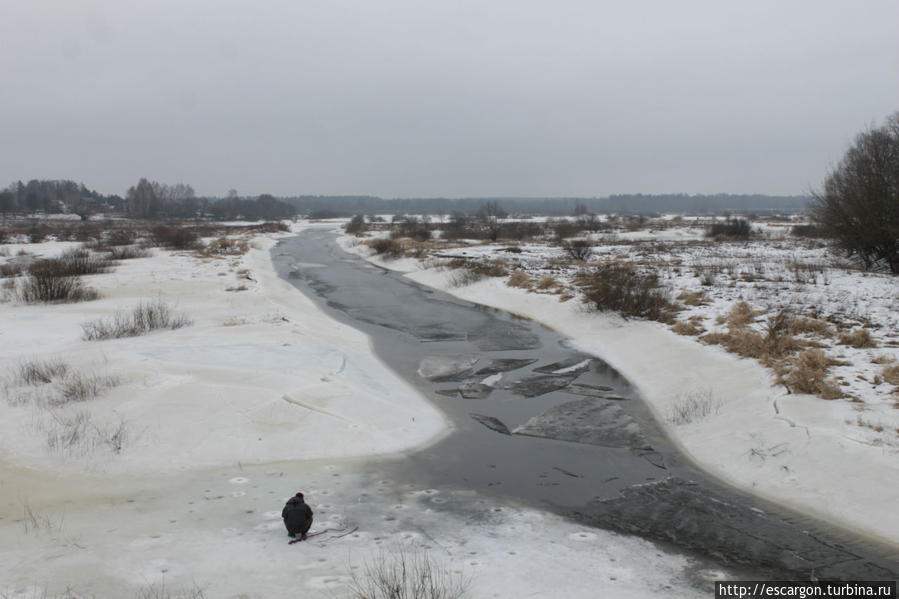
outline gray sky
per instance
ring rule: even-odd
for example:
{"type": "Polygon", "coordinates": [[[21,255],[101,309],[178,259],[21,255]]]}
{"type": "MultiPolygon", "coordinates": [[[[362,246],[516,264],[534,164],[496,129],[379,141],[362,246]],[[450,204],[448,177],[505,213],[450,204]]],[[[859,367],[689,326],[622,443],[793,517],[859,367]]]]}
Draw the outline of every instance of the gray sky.
{"type": "Polygon", "coordinates": [[[899,3],[895,0],[681,0],[675,1],[525,0],[0,0],[0,185],[29,178],[71,178],[108,193],[122,194],[142,176],[165,183],[190,182],[200,195],[223,195],[233,186],[242,194],[371,194],[385,197],[599,195],[636,192],[801,194],[820,184],[828,168],[838,161],[857,132],[899,109],[899,3]]]}

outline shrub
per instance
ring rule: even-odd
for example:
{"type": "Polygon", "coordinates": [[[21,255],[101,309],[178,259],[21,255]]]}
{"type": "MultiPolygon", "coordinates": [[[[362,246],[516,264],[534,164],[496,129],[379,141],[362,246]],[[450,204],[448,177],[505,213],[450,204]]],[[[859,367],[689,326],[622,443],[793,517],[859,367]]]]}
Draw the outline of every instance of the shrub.
{"type": "Polygon", "coordinates": [[[729,239],[742,240],[749,239],[752,232],[752,228],[747,220],[738,218],[733,220],[729,218],[723,223],[715,223],[710,226],[706,233],[707,237],[719,239],[729,239]]]}
{"type": "Polygon", "coordinates": [[[31,360],[20,363],[17,369],[18,379],[28,385],[37,385],[49,383],[54,379],[62,377],[66,375],[69,369],[67,364],[58,360],[50,360],[44,361],[31,360]]]}
{"type": "Polygon", "coordinates": [[[669,408],[667,420],[673,424],[678,425],[688,424],[706,417],[714,412],[717,413],[721,406],[720,402],[713,399],[712,391],[709,389],[692,392],[682,396],[678,396],[673,405],[669,408]]]}
{"type": "Polygon", "coordinates": [[[30,243],[35,244],[42,243],[50,233],[50,228],[44,225],[39,225],[35,224],[30,228],[28,232],[29,238],[30,243]]]}
{"type": "Polygon", "coordinates": [[[795,237],[811,239],[819,239],[828,237],[827,232],[819,226],[811,224],[806,224],[804,225],[794,225],[791,229],[791,234],[795,237]]]}
{"type": "Polygon", "coordinates": [[[707,298],[705,292],[700,290],[700,291],[693,292],[683,291],[677,297],[678,300],[682,301],[684,305],[691,306],[698,306],[705,305],[707,298]]]}
{"type": "Polygon", "coordinates": [[[141,303],[132,310],[130,314],[118,312],[110,319],[101,319],[87,322],[82,324],[83,333],[82,338],[86,340],[102,340],[136,336],[142,335],[158,329],[179,329],[192,323],[184,314],[175,315],[164,301],[159,300],[155,302],[141,303]]]}
{"type": "Polygon", "coordinates": [[[697,320],[690,319],[686,320],[679,320],[671,327],[673,332],[681,335],[690,336],[699,336],[706,332],[706,330],[697,320]]]}
{"type": "Polygon", "coordinates": [[[487,261],[474,261],[468,262],[465,266],[465,268],[483,276],[490,277],[503,277],[508,275],[508,269],[505,262],[501,260],[491,260],[487,261]]]}
{"type": "Polygon", "coordinates": [[[562,247],[573,261],[586,261],[592,252],[592,246],[588,241],[581,239],[574,239],[576,240],[567,241],[562,243],[562,247]]]}
{"type": "Polygon", "coordinates": [[[40,270],[28,274],[18,288],[18,298],[25,303],[73,302],[94,300],[100,296],[94,289],[85,287],[78,276],[57,276],[40,270]]]}
{"type": "Polygon", "coordinates": [[[152,256],[152,252],[147,248],[135,246],[117,246],[109,249],[108,254],[111,260],[124,260],[148,257],[152,256]]]}
{"type": "Polygon", "coordinates": [[[355,215],[345,226],[346,233],[351,234],[358,234],[366,231],[368,227],[367,227],[364,215],[355,215]]]}
{"type": "Polygon", "coordinates": [[[827,399],[835,399],[845,396],[834,382],[825,379],[830,366],[835,363],[821,349],[809,349],[799,354],[797,358],[792,362],[791,367],[781,381],[793,392],[815,394],[827,399]]]}
{"type": "Polygon", "coordinates": [[[393,239],[379,238],[365,242],[379,255],[383,255],[385,258],[394,259],[401,257],[404,253],[404,246],[399,242],[393,239]]]}
{"type": "Polygon", "coordinates": [[[194,583],[192,587],[187,589],[175,590],[167,588],[164,580],[162,583],[150,585],[139,590],[135,599],[205,599],[206,596],[203,588],[194,583]]]}
{"type": "Polygon", "coordinates": [[[461,287],[473,284],[485,278],[486,276],[476,271],[462,268],[455,271],[450,275],[449,284],[452,287],[461,287]]]}
{"type": "Polygon", "coordinates": [[[878,346],[866,328],[859,328],[848,333],[840,334],[839,339],[839,343],[843,345],[848,345],[857,348],[872,348],[878,346]]]}
{"type": "Polygon", "coordinates": [[[151,231],[151,237],[154,243],[159,246],[174,249],[191,249],[197,246],[199,239],[198,234],[193,230],[189,228],[178,226],[173,226],[162,225],[154,227],[151,231]]]}
{"type": "Polygon", "coordinates": [[[105,446],[117,454],[121,453],[131,438],[125,422],[121,419],[117,424],[109,425],[98,425],[89,411],[79,411],[72,414],[66,414],[55,410],[50,412],[52,418],[49,422],[39,425],[45,434],[45,442],[47,447],[51,452],[62,453],[69,455],[87,455],[105,446]]]}
{"type": "Polygon", "coordinates": [[[753,310],[744,300],[734,305],[724,319],[719,318],[719,324],[726,322],[730,328],[739,328],[744,327],[751,323],[761,313],[753,310]]]}
{"type": "Polygon", "coordinates": [[[31,274],[49,277],[76,277],[84,275],[103,273],[109,270],[111,263],[107,258],[93,254],[88,250],[83,248],[77,248],[65,252],[57,258],[38,260],[31,264],[28,269],[31,274]]]}
{"type": "Polygon", "coordinates": [[[528,289],[532,286],[532,281],[529,275],[521,271],[514,271],[506,282],[506,286],[528,289]]]}
{"type": "Polygon", "coordinates": [[[0,278],[10,278],[15,277],[21,275],[24,270],[23,266],[18,263],[8,262],[0,265],[0,278]]]}
{"type": "Polygon", "coordinates": [[[626,317],[637,317],[663,321],[669,320],[671,305],[667,292],[661,288],[656,275],[651,273],[641,273],[629,264],[608,263],[594,268],[589,272],[578,276],[576,282],[583,292],[586,300],[597,310],[608,310],[617,312],[626,317]]]}
{"type": "Polygon", "coordinates": [[[403,550],[390,555],[382,554],[374,561],[365,563],[362,575],[351,570],[349,586],[351,596],[360,599],[459,599],[466,594],[469,581],[456,575],[434,563],[426,553],[412,553],[403,550]]]}
{"type": "Polygon", "coordinates": [[[536,288],[540,290],[547,290],[554,287],[558,287],[559,283],[554,277],[550,276],[545,276],[540,279],[536,284],[536,288]]]}
{"type": "Polygon", "coordinates": [[[103,241],[108,246],[124,246],[131,245],[137,240],[137,234],[134,230],[128,229],[115,229],[115,230],[108,232],[103,241]]]}
{"type": "Polygon", "coordinates": [[[119,385],[118,376],[77,373],[71,373],[62,380],[59,386],[60,395],[50,402],[56,405],[61,405],[72,402],[82,402],[94,399],[107,390],[119,385]]]}
{"type": "Polygon", "coordinates": [[[825,321],[816,318],[804,317],[801,316],[792,318],[789,325],[790,334],[811,334],[823,337],[831,337],[834,332],[833,327],[825,321]]]}
{"type": "Polygon", "coordinates": [[[727,319],[729,325],[726,333],[709,333],[700,339],[707,343],[720,344],[728,351],[743,357],[754,358],[769,366],[775,365],[776,361],[790,354],[805,348],[808,344],[789,335],[789,313],[781,311],[770,317],[766,323],[764,331],[760,332],[748,326],[755,314],[744,302],[740,302],[732,310],[727,319]]]}
{"type": "Polygon", "coordinates": [[[887,382],[894,385],[899,385],[899,364],[891,366],[885,367],[881,374],[882,378],[887,382]]]}
{"type": "Polygon", "coordinates": [[[218,255],[237,256],[245,254],[249,249],[249,245],[245,239],[233,239],[223,236],[208,243],[203,249],[203,253],[209,255],[218,255]]]}

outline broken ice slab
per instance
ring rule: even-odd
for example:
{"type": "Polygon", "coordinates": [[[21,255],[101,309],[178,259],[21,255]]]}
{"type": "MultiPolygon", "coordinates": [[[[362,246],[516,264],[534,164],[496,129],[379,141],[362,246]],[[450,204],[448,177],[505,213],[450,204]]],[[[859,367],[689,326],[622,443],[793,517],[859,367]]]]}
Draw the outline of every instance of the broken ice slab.
{"type": "Polygon", "coordinates": [[[510,431],[506,425],[498,419],[494,417],[475,413],[469,413],[470,417],[477,421],[489,429],[507,435],[511,435],[510,431]]]}
{"type": "Polygon", "coordinates": [[[533,417],[511,432],[516,434],[603,446],[651,450],[651,446],[643,435],[638,423],[623,410],[619,402],[601,399],[581,399],[559,405],[538,416],[533,417]]]}
{"type": "Polygon", "coordinates": [[[428,356],[423,358],[420,362],[418,370],[418,374],[423,378],[435,381],[448,381],[461,380],[472,374],[473,367],[478,361],[478,355],[453,355],[449,356],[428,356]]]}
{"type": "Polygon", "coordinates": [[[528,358],[524,359],[494,359],[486,366],[475,372],[476,375],[490,375],[515,370],[529,365],[537,361],[537,358],[528,358]]]}
{"type": "Polygon", "coordinates": [[[580,383],[573,383],[565,389],[566,392],[587,397],[591,397],[618,400],[626,399],[616,395],[611,395],[609,392],[613,390],[613,388],[605,385],[592,385],[580,383]]]}
{"type": "Polygon", "coordinates": [[[580,355],[546,365],[534,369],[535,372],[550,374],[571,374],[584,372],[589,368],[593,360],[590,356],[580,355]]]}
{"type": "Polygon", "coordinates": [[[578,375],[559,376],[545,375],[522,379],[511,384],[507,388],[519,395],[530,398],[541,395],[564,388],[571,384],[578,375]]]}

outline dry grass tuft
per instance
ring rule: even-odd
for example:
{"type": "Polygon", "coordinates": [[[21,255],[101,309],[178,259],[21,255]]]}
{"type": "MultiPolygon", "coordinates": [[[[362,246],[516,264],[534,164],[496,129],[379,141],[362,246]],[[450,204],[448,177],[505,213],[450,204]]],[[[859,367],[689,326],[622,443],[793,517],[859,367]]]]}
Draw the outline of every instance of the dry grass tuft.
{"type": "Polygon", "coordinates": [[[201,254],[208,256],[239,256],[245,254],[249,249],[249,245],[246,239],[234,239],[223,236],[211,241],[201,250],[201,254]]]}
{"type": "Polygon", "coordinates": [[[744,300],[734,305],[726,316],[718,317],[717,324],[726,324],[732,328],[740,328],[745,327],[752,323],[756,317],[763,313],[762,311],[754,311],[744,300]]]}
{"type": "Polygon", "coordinates": [[[857,348],[872,348],[878,346],[866,328],[859,328],[847,333],[841,334],[839,337],[839,343],[843,345],[848,345],[857,348]]]}
{"type": "Polygon", "coordinates": [[[69,369],[69,365],[58,360],[50,360],[44,361],[30,360],[19,363],[18,372],[18,379],[25,384],[30,385],[37,385],[49,383],[53,380],[65,376],[69,369]]]}
{"type": "Polygon", "coordinates": [[[519,271],[514,271],[506,282],[506,286],[526,289],[530,289],[533,283],[532,279],[525,272],[519,271]]]}
{"type": "Polygon", "coordinates": [[[701,306],[707,304],[707,296],[703,290],[692,292],[684,291],[677,296],[677,299],[687,306],[701,306]]]}
{"type": "Polygon", "coordinates": [[[706,332],[706,330],[700,323],[700,319],[695,317],[685,320],[679,320],[671,327],[672,331],[678,334],[688,336],[699,336],[706,332]]]}
{"type": "Polygon", "coordinates": [[[142,302],[132,309],[130,313],[118,312],[110,319],[99,319],[82,323],[83,339],[89,341],[113,339],[143,335],[159,329],[177,329],[190,325],[192,321],[183,314],[174,314],[168,304],[161,300],[152,302],[142,302]]]}
{"type": "Polygon", "coordinates": [[[437,563],[425,552],[403,549],[392,554],[381,553],[377,559],[365,563],[361,574],[351,570],[349,584],[350,596],[359,599],[459,599],[466,594],[470,581],[437,563]]]}
{"type": "MultiPolygon", "coordinates": [[[[758,359],[762,364],[770,367],[775,365],[777,361],[808,346],[806,342],[789,335],[788,330],[789,317],[782,311],[768,318],[764,333],[758,331],[745,325],[730,326],[727,332],[721,333],[710,333],[701,337],[702,341],[712,344],[720,344],[728,351],[743,357],[758,359]]],[[[732,320],[737,323],[745,322],[745,311],[741,308],[738,317],[732,320]]]]}
{"type": "Polygon", "coordinates": [[[381,255],[389,259],[396,259],[402,257],[404,254],[405,248],[402,242],[393,239],[383,238],[376,238],[364,242],[365,244],[370,246],[374,250],[376,254],[381,255]]]}
{"type": "Polygon", "coordinates": [[[831,338],[835,333],[834,327],[825,321],[815,318],[799,316],[791,319],[789,325],[789,333],[793,335],[806,334],[813,335],[825,338],[831,338]]]}
{"type": "Polygon", "coordinates": [[[887,382],[894,385],[899,385],[899,364],[895,365],[884,368],[881,374],[882,378],[887,382]]]}
{"type": "Polygon", "coordinates": [[[559,282],[555,278],[551,276],[545,276],[540,279],[536,284],[536,288],[539,290],[547,290],[559,286],[559,282]]]}
{"type": "Polygon", "coordinates": [[[152,255],[152,251],[148,248],[136,246],[129,246],[119,246],[111,247],[108,251],[108,255],[111,260],[125,260],[149,257],[152,255]]]}
{"type": "Polygon", "coordinates": [[[801,353],[793,360],[783,366],[785,372],[781,377],[781,382],[792,392],[805,393],[817,395],[825,399],[837,399],[845,396],[838,384],[831,380],[825,378],[830,366],[840,363],[828,357],[821,349],[809,349],[801,353]]]}

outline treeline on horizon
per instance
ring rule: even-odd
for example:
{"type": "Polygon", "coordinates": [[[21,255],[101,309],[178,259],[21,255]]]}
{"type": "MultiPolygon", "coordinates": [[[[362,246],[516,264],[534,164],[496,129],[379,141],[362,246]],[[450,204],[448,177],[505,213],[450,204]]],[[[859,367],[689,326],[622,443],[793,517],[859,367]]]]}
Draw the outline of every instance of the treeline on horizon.
{"type": "Polygon", "coordinates": [[[514,197],[428,198],[386,199],[373,196],[301,196],[283,198],[302,213],[341,216],[350,216],[356,214],[451,214],[456,213],[475,214],[488,202],[498,202],[508,214],[527,214],[555,216],[570,215],[583,210],[592,213],[686,213],[691,214],[714,213],[793,213],[806,211],[811,200],[811,196],[773,196],[758,194],[737,195],[733,194],[696,195],[682,194],[621,194],[598,198],[560,197],[530,198],[514,197]]]}
{"type": "Polygon", "coordinates": [[[621,194],[598,198],[560,197],[527,198],[521,197],[420,198],[386,199],[374,196],[318,196],[306,195],[278,198],[266,193],[256,196],[240,196],[232,189],[226,197],[198,197],[191,186],[181,183],[167,185],[143,179],[127,190],[125,197],[101,194],[80,183],[69,180],[43,180],[17,181],[0,191],[0,211],[5,217],[11,214],[64,213],[76,214],[84,220],[98,214],[117,215],[143,219],[157,219],[276,220],[300,215],[314,218],[345,217],[357,214],[475,214],[488,202],[496,202],[508,214],[561,216],[587,212],[592,213],[792,213],[806,211],[811,198],[807,196],[786,196],[719,194],[621,194]]]}

